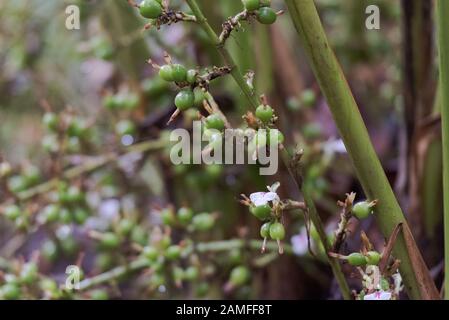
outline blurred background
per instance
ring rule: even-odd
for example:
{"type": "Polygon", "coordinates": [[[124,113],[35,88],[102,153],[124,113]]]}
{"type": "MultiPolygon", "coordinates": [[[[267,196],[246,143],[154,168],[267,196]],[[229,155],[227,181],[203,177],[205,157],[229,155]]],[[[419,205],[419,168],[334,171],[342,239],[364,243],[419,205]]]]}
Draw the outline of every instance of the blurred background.
{"type": "MultiPolygon", "coordinates": [[[[2,165],[0,208],[4,215],[0,217],[0,282],[4,285],[30,261],[37,266],[40,285],[19,289],[21,299],[68,297],[53,287],[64,282],[67,264],[79,265],[85,280],[135,260],[149,243],[168,237],[169,244],[179,244],[184,251],[180,260],[159,261],[160,265],[137,270],[115,280],[97,284],[86,283],[86,289],[67,296],[75,298],[238,298],[277,299],[340,299],[341,295],[312,229],[312,242],[318,254],[318,259],[308,253],[303,216],[299,211],[285,216],[287,253],[280,256],[274,246],[263,256],[251,239],[260,240],[260,224],[239,201],[241,195],[261,191],[278,180],[281,185],[278,192],[282,199],[302,198],[284,167],[274,176],[259,176],[257,166],[185,165],[174,166],[170,162],[167,145],[160,141],[171,129],[191,126],[191,121],[198,117],[197,111],[186,112],[167,127],[166,122],[175,109],[173,102],[176,90],[159,78],[147,59],[162,65],[164,52],[188,68],[222,66],[222,60],[203,32],[194,23],[182,23],[142,30],[147,21],[125,0],[17,0],[0,2],[0,161],[2,165]],[[81,30],[67,30],[65,8],[71,4],[77,4],[81,11],[81,30]],[[196,217],[207,212],[214,225],[199,219],[193,227],[178,221],[180,208],[191,210],[196,217]],[[245,267],[242,284],[229,288],[235,267],[245,267]],[[132,147],[144,143],[145,152],[130,152],[132,147]],[[64,132],[53,129],[56,123],[62,123],[64,132]],[[81,172],[65,173],[70,168],[81,168],[81,172]],[[58,217],[50,219],[52,209],[58,217]],[[187,250],[193,244],[197,250],[187,250]]],[[[377,152],[411,225],[426,261],[437,281],[441,282],[442,246],[441,143],[436,79],[432,1],[344,0],[316,0],[317,5],[331,43],[346,75],[365,120],[377,152]],[[381,15],[381,30],[367,30],[365,8],[371,4],[379,5],[381,15]]],[[[227,46],[241,70],[254,70],[256,91],[265,93],[279,118],[278,126],[286,137],[287,148],[304,147],[304,183],[310,186],[329,235],[335,230],[339,217],[338,200],[343,200],[347,192],[355,191],[359,200],[364,198],[325,101],[308,65],[287,12],[272,26],[245,23],[228,41],[227,46]]],[[[211,93],[233,125],[240,126],[247,101],[230,76],[212,82],[211,93]]],[[[241,0],[198,1],[216,32],[226,18],[242,10],[241,0]]],[[[343,250],[348,253],[360,249],[360,229],[364,229],[378,250],[382,249],[385,240],[372,219],[351,222],[351,233],[343,250]]],[[[352,289],[360,291],[360,279],[351,276],[354,270],[343,264],[352,289]]],[[[172,0],[170,7],[189,12],[183,0],[172,0]]],[[[274,9],[285,9],[283,1],[273,0],[274,9]]]]}

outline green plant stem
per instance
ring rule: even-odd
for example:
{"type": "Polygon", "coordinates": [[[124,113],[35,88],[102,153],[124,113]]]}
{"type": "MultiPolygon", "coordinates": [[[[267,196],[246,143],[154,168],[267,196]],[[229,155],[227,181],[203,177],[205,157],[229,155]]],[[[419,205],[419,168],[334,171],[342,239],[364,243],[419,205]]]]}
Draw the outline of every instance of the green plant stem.
{"type": "MultiPolygon", "coordinates": [[[[326,234],[321,220],[317,211],[312,197],[310,193],[307,188],[303,188],[302,191],[305,202],[309,210],[310,217],[318,233],[326,253],[333,251],[332,250],[332,246],[328,239],[326,234]]],[[[344,299],[348,300],[352,298],[351,292],[343,273],[338,259],[331,257],[327,254],[326,254],[327,260],[334,272],[337,281],[341,289],[344,299]]]]}
{"type": "Polygon", "coordinates": [[[206,18],[202,12],[196,0],[186,0],[193,13],[197,19],[197,23],[200,25],[207,35],[212,44],[216,47],[218,51],[221,55],[227,66],[231,68],[231,74],[234,79],[245,95],[250,103],[252,108],[255,109],[259,104],[259,100],[252,90],[247,84],[245,79],[229,52],[224,46],[224,43],[221,43],[219,38],[208,22],[206,18]]]}
{"type": "MultiPolygon", "coordinates": [[[[379,199],[375,212],[381,231],[388,238],[397,224],[406,223],[404,216],[370,140],[369,135],[351,91],[338,62],[329,44],[313,0],[285,0],[295,27],[302,41],[305,51],[321,89],[326,98],[349,155],[355,168],[356,173],[368,198],[372,200],[379,199]]],[[[407,291],[411,299],[417,299],[421,297],[420,284],[417,280],[408,250],[412,250],[416,253],[416,257],[422,261],[420,254],[415,243],[408,243],[411,248],[407,248],[404,236],[402,234],[398,237],[393,254],[401,261],[401,274],[407,291]]],[[[427,273],[426,267],[422,266],[427,273]]]]}
{"type": "MultiPolygon", "coordinates": [[[[207,21],[196,1],[197,0],[186,0],[198,22],[222,56],[225,62],[231,69],[231,74],[239,87],[244,93],[254,110],[259,105],[259,101],[255,94],[247,84],[243,76],[238,67],[234,62],[228,50],[224,47],[225,43],[221,43],[219,38],[207,21]]],[[[328,259],[333,272],[339,284],[342,294],[345,299],[350,299],[351,295],[350,290],[340,266],[338,260],[328,256],[328,259]]],[[[303,193],[304,198],[308,197],[306,203],[309,207],[311,218],[315,226],[322,231],[319,235],[321,240],[324,245],[328,243],[322,224],[321,220],[315,208],[312,197],[308,196],[306,189],[306,194],[303,193]]],[[[289,163],[290,156],[287,151],[283,147],[281,156],[287,168],[289,168],[288,161],[289,163]]],[[[296,180],[293,174],[292,177],[296,180]]]]}
{"type": "Polygon", "coordinates": [[[17,198],[20,200],[27,200],[37,195],[45,193],[50,191],[56,187],[61,179],[66,180],[70,180],[80,176],[86,173],[94,171],[99,169],[111,162],[112,162],[124,155],[134,153],[144,153],[156,150],[158,150],[167,146],[167,140],[162,138],[157,140],[147,141],[136,144],[126,148],[121,154],[111,153],[100,157],[89,160],[78,166],[66,170],[61,177],[57,177],[19,193],[17,198]]]}
{"type": "Polygon", "coordinates": [[[445,268],[444,292],[445,299],[449,299],[449,22],[447,19],[447,15],[449,12],[449,2],[445,0],[439,0],[437,3],[438,39],[439,53],[439,63],[441,94],[441,110],[442,132],[443,160],[443,188],[444,210],[444,248],[445,258],[444,262],[445,268]]]}
{"type": "MultiPolygon", "coordinates": [[[[79,290],[86,290],[104,283],[112,281],[121,277],[138,271],[142,269],[151,267],[147,259],[143,259],[139,258],[131,262],[127,265],[117,267],[93,277],[82,280],[79,284],[79,290]]],[[[228,252],[233,249],[237,249],[248,248],[252,250],[259,250],[262,246],[262,241],[256,240],[231,239],[227,240],[203,243],[199,243],[193,246],[188,252],[196,251],[200,253],[213,252],[228,252]]],[[[273,241],[269,241],[266,246],[268,249],[276,252],[278,250],[277,243],[273,241]]],[[[284,252],[292,255],[293,251],[290,245],[285,245],[284,252]]]]}

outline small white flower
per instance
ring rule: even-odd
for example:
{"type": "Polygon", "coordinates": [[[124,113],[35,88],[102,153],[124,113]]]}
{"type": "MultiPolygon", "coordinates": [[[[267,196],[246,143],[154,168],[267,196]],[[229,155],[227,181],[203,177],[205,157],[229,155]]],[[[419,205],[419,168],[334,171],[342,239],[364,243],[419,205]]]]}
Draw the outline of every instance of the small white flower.
{"type": "Polygon", "coordinates": [[[259,206],[264,205],[271,201],[273,201],[279,198],[277,194],[273,192],[257,192],[251,194],[250,197],[251,202],[256,206],[259,206]]]}
{"type": "Polygon", "coordinates": [[[329,140],[323,143],[322,145],[322,149],[324,153],[328,156],[331,156],[335,154],[343,154],[347,152],[344,144],[342,140],[340,139],[334,139],[336,140],[329,139],[329,140]]]}
{"type": "Polygon", "coordinates": [[[276,192],[280,184],[279,182],[275,182],[271,187],[267,186],[268,191],[270,192],[257,192],[250,194],[250,199],[252,203],[256,206],[259,206],[264,205],[269,203],[267,202],[279,203],[280,199],[276,192]]]}
{"type": "Polygon", "coordinates": [[[371,294],[366,295],[364,296],[364,300],[391,300],[392,295],[391,292],[380,290],[382,291],[377,291],[371,294]]]}

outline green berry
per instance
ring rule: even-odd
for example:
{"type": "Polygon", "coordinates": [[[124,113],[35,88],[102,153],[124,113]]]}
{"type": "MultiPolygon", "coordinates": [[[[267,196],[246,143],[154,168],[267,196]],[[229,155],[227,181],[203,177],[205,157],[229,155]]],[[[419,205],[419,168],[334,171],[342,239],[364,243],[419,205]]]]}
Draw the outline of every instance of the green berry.
{"type": "Polygon", "coordinates": [[[195,100],[193,91],[189,89],[186,89],[182,90],[176,95],[175,100],[175,105],[179,110],[184,111],[194,106],[194,104],[195,100]]]}
{"type": "Polygon", "coordinates": [[[4,210],[4,214],[7,218],[11,220],[15,220],[21,216],[21,209],[16,205],[8,205],[4,210]]]}
{"type": "Polygon", "coordinates": [[[135,224],[133,220],[125,218],[124,218],[120,220],[117,226],[117,231],[122,235],[126,236],[130,234],[135,226],[135,224]]]}
{"type": "Polygon", "coordinates": [[[159,252],[158,251],[155,247],[151,246],[145,246],[142,253],[143,254],[145,258],[146,258],[152,262],[155,262],[159,256],[159,252]]]}
{"type": "Polygon", "coordinates": [[[98,58],[104,60],[110,60],[113,58],[114,54],[114,49],[110,42],[105,38],[101,37],[96,37],[92,42],[92,47],[94,55],[98,58]]]}
{"type": "Polygon", "coordinates": [[[144,0],[140,5],[139,11],[142,16],[149,19],[155,19],[159,17],[162,13],[162,7],[160,3],[158,1],[154,0],[144,0]]]}
{"type": "Polygon", "coordinates": [[[275,222],[270,225],[269,233],[271,238],[275,240],[283,240],[285,237],[285,230],[284,226],[280,223],[279,222],[275,222]]]}
{"type": "Polygon", "coordinates": [[[166,258],[170,260],[176,260],[180,258],[181,254],[181,247],[177,245],[172,245],[167,248],[165,254],[166,258]]]}
{"type": "Polygon", "coordinates": [[[172,67],[172,73],[173,79],[174,81],[179,83],[181,82],[185,82],[187,78],[187,70],[183,65],[177,64],[173,64],[172,67]]]}
{"type": "Polygon", "coordinates": [[[158,98],[166,92],[169,88],[169,84],[165,81],[158,77],[156,77],[152,79],[147,79],[143,81],[141,86],[144,93],[149,97],[154,99],[158,98]]]}
{"type": "Polygon", "coordinates": [[[54,132],[57,131],[59,123],[59,121],[58,116],[54,113],[50,112],[46,112],[48,113],[45,113],[42,119],[43,124],[44,124],[47,129],[54,132]]]}
{"type": "Polygon", "coordinates": [[[40,170],[36,167],[32,165],[28,165],[24,170],[23,175],[26,180],[27,187],[28,186],[33,185],[39,182],[39,181],[41,177],[40,170]]]}
{"type": "Polygon", "coordinates": [[[209,291],[209,284],[206,282],[200,282],[195,289],[195,293],[198,297],[202,297],[206,296],[209,291]]]}
{"type": "Polygon", "coordinates": [[[271,222],[267,222],[262,225],[260,229],[260,234],[263,239],[268,238],[270,235],[269,231],[270,231],[271,222]]]}
{"type": "Polygon", "coordinates": [[[237,287],[240,286],[244,284],[249,280],[250,276],[250,272],[248,268],[244,266],[238,266],[231,270],[231,272],[229,281],[233,286],[237,287]]]}
{"type": "Polygon", "coordinates": [[[223,120],[221,116],[217,114],[212,114],[208,116],[205,121],[205,125],[207,129],[213,129],[221,131],[222,130],[225,128],[225,125],[223,120]]]}
{"type": "Polygon", "coordinates": [[[363,201],[355,204],[352,209],[353,214],[359,219],[364,219],[368,217],[372,212],[372,210],[369,202],[365,201],[363,201]]]}
{"type": "Polygon", "coordinates": [[[194,106],[198,108],[200,108],[202,105],[203,107],[203,102],[205,99],[205,93],[203,89],[199,87],[196,87],[193,92],[194,92],[194,106]]]}
{"type": "Polygon", "coordinates": [[[142,226],[138,225],[136,225],[133,229],[131,233],[131,239],[132,241],[141,245],[145,245],[147,243],[148,239],[148,235],[146,231],[142,226]]]}
{"type": "Polygon", "coordinates": [[[106,290],[102,289],[96,289],[91,291],[90,292],[90,296],[92,300],[108,300],[109,298],[108,292],[106,290]]]}
{"type": "Polygon", "coordinates": [[[152,287],[156,288],[161,286],[164,285],[166,280],[165,279],[164,275],[163,275],[159,273],[155,273],[151,276],[150,281],[150,283],[152,287]]]}
{"type": "Polygon", "coordinates": [[[66,208],[61,208],[59,211],[59,215],[58,220],[61,222],[65,224],[68,224],[72,222],[72,215],[70,211],[66,208]]]}
{"type": "Polygon", "coordinates": [[[38,276],[38,268],[36,264],[32,262],[30,262],[23,265],[20,274],[20,279],[22,283],[27,284],[32,284],[37,280],[38,276]]]}
{"type": "Polygon", "coordinates": [[[202,231],[206,231],[210,230],[213,226],[215,221],[214,217],[211,214],[207,213],[201,213],[196,215],[195,215],[192,220],[192,224],[195,230],[202,231]]]}
{"type": "Polygon", "coordinates": [[[259,9],[260,5],[260,0],[242,0],[242,2],[246,10],[251,11],[253,11],[259,9]]]}
{"type": "Polygon", "coordinates": [[[261,220],[265,220],[269,218],[271,214],[272,208],[267,204],[264,205],[256,206],[250,208],[251,213],[256,217],[261,220]]]}
{"type": "Polygon", "coordinates": [[[51,295],[49,296],[54,297],[58,296],[58,286],[57,282],[53,280],[48,278],[45,278],[41,280],[39,284],[40,289],[46,293],[46,295],[51,295]]]}
{"type": "Polygon", "coordinates": [[[165,65],[161,67],[159,71],[159,76],[164,80],[169,82],[174,81],[173,73],[173,69],[171,65],[165,65]]]}
{"type": "Polygon", "coordinates": [[[386,278],[382,277],[381,276],[380,285],[381,289],[385,291],[388,291],[390,288],[390,284],[388,280],[386,278]]]}
{"type": "Polygon", "coordinates": [[[16,300],[20,298],[21,296],[21,291],[20,289],[17,285],[13,284],[4,284],[0,289],[0,295],[3,299],[8,300],[16,300]]]}
{"type": "Polygon", "coordinates": [[[355,266],[363,266],[367,264],[367,260],[364,255],[363,255],[360,253],[354,252],[356,253],[351,253],[347,258],[349,264],[355,266]]]}
{"type": "Polygon", "coordinates": [[[49,153],[55,153],[57,152],[59,148],[59,144],[58,139],[55,135],[45,135],[42,139],[42,140],[41,144],[44,150],[49,153]]]}
{"type": "Polygon", "coordinates": [[[100,241],[101,245],[101,246],[107,249],[115,249],[120,246],[121,241],[119,237],[114,233],[110,232],[107,232],[103,234],[102,233],[100,241]]]}
{"type": "Polygon", "coordinates": [[[129,120],[121,120],[116,124],[115,129],[116,133],[120,136],[129,135],[135,135],[137,130],[135,125],[133,121],[129,120]]]}
{"type": "Polygon", "coordinates": [[[129,94],[127,94],[124,99],[123,104],[124,109],[131,110],[133,110],[137,108],[139,104],[139,97],[137,94],[131,93],[129,94]]]}
{"type": "Polygon", "coordinates": [[[71,137],[67,140],[67,144],[66,147],[68,152],[71,153],[75,153],[80,152],[81,148],[81,143],[79,138],[77,137],[71,137]]]}
{"type": "Polygon", "coordinates": [[[159,244],[160,248],[165,249],[167,249],[171,244],[172,243],[171,238],[169,235],[165,235],[159,240],[159,244]]]}
{"type": "Polygon", "coordinates": [[[191,69],[187,71],[187,74],[186,79],[188,83],[192,85],[196,83],[198,76],[198,71],[193,69],[191,69]]]}
{"type": "Polygon", "coordinates": [[[63,197],[66,202],[73,203],[80,203],[84,202],[85,198],[85,194],[79,188],[75,186],[71,186],[65,193],[64,197],[63,197]]]}
{"type": "Polygon", "coordinates": [[[221,175],[223,171],[223,166],[219,164],[211,164],[206,166],[206,171],[207,176],[213,179],[216,179],[221,176],[221,175]]]}
{"type": "Polygon", "coordinates": [[[228,260],[230,264],[234,265],[242,263],[243,259],[243,255],[241,250],[237,248],[233,248],[229,253],[229,258],[228,260]]]}
{"type": "Polygon", "coordinates": [[[266,105],[259,105],[256,110],[256,117],[264,123],[266,124],[270,122],[274,114],[274,111],[270,106],[266,105]]]}
{"type": "Polygon", "coordinates": [[[379,253],[376,251],[369,251],[368,253],[367,251],[365,258],[366,256],[366,261],[368,265],[378,265],[380,261],[381,257],[380,253],[379,253]]]}
{"type": "Polygon", "coordinates": [[[193,216],[193,212],[192,209],[184,207],[183,207],[179,209],[177,213],[177,217],[180,223],[183,225],[189,224],[192,220],[193,216]]]}
{"type": "Polygon", "coordinates": [[[58,220],[59,216],[60,207],[59,206],[54,204],[49,204],[51,205],[46,206],[43,211],[43,216],[45,220],[45,222],[49,223],[54,222],[58,220]]]}
{"type": "Polygon", "coordinates": [[[161,216],[161,219],[163,224],[168,226],[172,226],[174,225],[176,221],[174,213],[172,209],[170,208],[165,208],[160,212],[161,216]]]}
{"type": "Polygon", "coordinates": [[[114,262],[114,258],[112,254],[108,252],[102,252],[95,257],[95,268],[97,268],[101,271],[105,271],[110,269],[113,266],[114,262]]]}
{"type": "Polygon", "coordinates": [[[53,261],[57,258],[58,254],[58,248],[55,242],[50,240],[49,240],[43,243],[40,251],[43,257],[45,258],[49,261],[53,261]]]}
{"type": "Polygon", "coordinates": [[[173,279],[175,282],[176,283],[181,283],[185,276],[184,271],[182,268],[178,267],[174,267],[172,270],[173,279]]]}
{"type": "Polygon", "coordinates": [[[263,7],[259,9],[257,13],[257,18],[260,23],[265,24],[272,24],[276,21],[277,17],[277,15],[275,11],[269,7],[263,7]]]}
{"type": "Polygon", "coordinates": [[[308,89],[303,91],[301,99],[304,105],[308,107],[309,107],[313,106],[316,102],[316,96],[314,91],[310,89],[308,89]]]}
{"type": "Polygon", "coordinates": [[[184,278],[187,280],[192,281],[197,280],[199,276],[199,272],[198,268],[194,266],[189,266],[184,272],[184,278]]]}
{"type": "Polygon", "coordinates": [[[89,217],[89,213],[86,209],[82,208],[76,208],[73,213],[73,218],[75,222],[79,225],[83,225],[89,217]]]}
{"type": "Polygon", "coordinates": [[[17,193],[22,191],[26,189],[28,187],[27,183],[27,179],[24,176],[20,175],[15,175],[17,176],[12,176],[8,181],[8,187],[13,193],[17,193]]]}

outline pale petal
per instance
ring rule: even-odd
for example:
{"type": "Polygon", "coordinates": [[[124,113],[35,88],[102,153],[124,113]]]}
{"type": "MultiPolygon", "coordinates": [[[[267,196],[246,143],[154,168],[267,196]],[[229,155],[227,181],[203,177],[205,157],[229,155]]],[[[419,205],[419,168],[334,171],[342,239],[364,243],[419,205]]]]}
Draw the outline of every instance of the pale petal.
{"type": "Polygon", "coordinates": [[[251,194],[250,197],[251,202],[256,206],[264,205],[267,204],[268,201],[265,198],[265,192],[257,192],[251,194]]]}
{"type": "Polygon", "coordinates": [[[378,291],[371,294],[366,295],[364,296],[364,300],[391,300],[391,296],[392,296],[391,292],[383,291],[378,291]]]}

